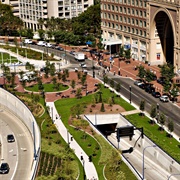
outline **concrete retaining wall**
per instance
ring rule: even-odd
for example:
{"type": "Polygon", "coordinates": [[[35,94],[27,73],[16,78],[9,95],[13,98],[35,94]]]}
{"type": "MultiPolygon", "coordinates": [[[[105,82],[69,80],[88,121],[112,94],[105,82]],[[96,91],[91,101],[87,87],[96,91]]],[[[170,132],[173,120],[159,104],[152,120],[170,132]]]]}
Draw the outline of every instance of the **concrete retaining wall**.
{"type": "MultiPolygon", "coordinates": [[[[147,148],[146,151],[146,156],[148,157],[158,164],[171,174],[175,173],[180,172],[180,164],[177,162],[166,153],[160,148],[156,147],[157,148],[147,148]]],[[[140,139],[137,143],[136,148],[141,152],[143,152],[143,149],[147,147],[147,146],[151,146],[155,144],[149,139],[149,138],[144,135],[144,139],[140,138],[140,139]]],[[[138,138],[140,137],[141,133],[139,130],[135,130],[134,133],[135,134],[132,139],[132,141],[129,141],[127,142],[133,146],[138,138]]],[[[126,120],[123,116],[120,116],[120,121],[118,124],[118,128],[121,124],[121,126],[133,125],[131,123],[126,120]]]]}
{"type": "Polygon", "coordinates": [[[37,170],[37,168],[39,161],[40,154],[41,140],[41,136],[39,128],[34,117],[29,109],[16,97],[10,93],[5,90],[1,88],[0,89],[1,105],[9,109],[14,114],[18,117],[19,117],[26,126],[28,129],[32,137],[32,139],[34,143],[34,147],[32,147],[34,150],[34,159],[32,159],[32,165],[31,178],[29,179],[35,179],[35,175],[37,170]]]}

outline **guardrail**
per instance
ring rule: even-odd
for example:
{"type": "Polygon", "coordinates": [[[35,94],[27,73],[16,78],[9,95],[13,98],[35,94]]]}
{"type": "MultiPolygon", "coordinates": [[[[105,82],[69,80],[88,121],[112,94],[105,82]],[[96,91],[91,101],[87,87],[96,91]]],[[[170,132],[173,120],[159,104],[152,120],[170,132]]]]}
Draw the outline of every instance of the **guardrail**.
{"type": "Polygon", "coordinates": [[[34,117],[31,112],[25,104],[20,101],[17,97],[5,90],[1,88],[0,89],[1,105],[7,108],[13,112],[17,117],[20,117],[20,119],[26,126],[31,134],[34,145],[34,158],[32,164],[31,175],[30,179],[33,180],[35,179],[35,177],[39,161],[40,154],[41,140],[41,136],[39,128],[37,123],[34,117]]]}

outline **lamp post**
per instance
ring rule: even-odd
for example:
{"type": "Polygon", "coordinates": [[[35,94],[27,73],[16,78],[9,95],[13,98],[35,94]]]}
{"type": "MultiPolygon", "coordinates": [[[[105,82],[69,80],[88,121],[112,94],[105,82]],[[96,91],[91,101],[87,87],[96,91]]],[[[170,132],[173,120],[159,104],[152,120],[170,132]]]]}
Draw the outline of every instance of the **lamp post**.
{"type": "Polygon", "coordinates": [[[119,67],[118,72],[119,77],[120,75],[120,57],[118,60],[118,65],[119,67]]]}
{"type": "Polygon", "coordinates": [[[143,161],[142,174],[142,180],[144,180],[144,173],[145,175],[144,170],[144,163],[145,165],[144,160],[145,151],[147,148],[156,147],[156,145],[152,145],[145,147],[143,150],[143,161]]]}
{"type": "Polygon", "coordinates": [[[131,86],[129,86],[130,98],[129,96],[130,105],[131,103],[131,86]]]}
{"type": "Polygon", "coordinates": [[[157,111],[157,121],[159,121],[159,106],[158,102],[156,107],[157,111]]]}
{"type": "Polygon", "coordinates": [[[51,107],[52,119],[52,123],[54,123],[53,116],[53,107],[51,107]]]}

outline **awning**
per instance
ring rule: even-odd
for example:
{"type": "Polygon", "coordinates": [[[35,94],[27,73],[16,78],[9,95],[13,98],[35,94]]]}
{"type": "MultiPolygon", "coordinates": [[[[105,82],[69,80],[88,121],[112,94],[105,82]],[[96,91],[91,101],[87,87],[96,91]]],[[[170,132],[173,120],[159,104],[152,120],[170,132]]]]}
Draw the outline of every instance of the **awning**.
{"type": "Polygon", "coordinates": [[[102,44],[107,45],[105,46],[111,45],[122,44],[122,40],[115,40],[105,41],[103,38],[102,44]]]}

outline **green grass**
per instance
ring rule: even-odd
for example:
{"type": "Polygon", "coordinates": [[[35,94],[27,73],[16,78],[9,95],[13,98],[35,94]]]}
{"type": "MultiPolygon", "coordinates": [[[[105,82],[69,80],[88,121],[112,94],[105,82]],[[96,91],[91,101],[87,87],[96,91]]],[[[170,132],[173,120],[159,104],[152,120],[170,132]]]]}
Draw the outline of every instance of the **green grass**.
{"type": "Polygon", "coordinates": [[[178,162],[180,163],[180,150],[179,143],[176,139],[172,138],[169,138],[166,131],[161,131],[160,132],[159,127],[157,124],[153,124],[153,125],[149,123],[150,121],[150,119],[148,117],[144,116],[139,116],[139,114],[133,114],[131,115],[127,115],[126,117],[134,126],[139,127],[143,127],[144,131],[144,134],[150,138],[153,141],[166,152],[171,156],[178,162]]]}
{"type": "MultiPolygon", "coordinates": [[[[46,92],[54,92],[67,90],[69,87],[68,86],[64,86],[61,84],[60,83],[59,89],[56,89],[54,88],[54,84],[43,84],[44,90],[46,92]]],[[[38,92],[39,92],[38,85],[37,83],[36,85],[29,87],[24,88],[29,91],[38,92]]]]}
{"type": "Polygon", "coordinates": [[[16,62],[18,62],[17,58],[13,56],[11,56],[7,53],[1,53],[0,56],[0,64],[8,63],[12,63],[12,64],[16,62]]]}
{"type": "MultiPolygon", "coordinates": [[[[64,124],[69,131],[73,136],[78,143],[87,154],[88,155],[92,155],[94,151],[96,152],[96,156],[94,157],[93,155],[92,159],[97,171],[99,179],[104,179],[103,174],[103,169],[109,159],[110,160],[112,157],[112,151],[115,151],[103,138],[97,135],[95,136],[96,140],[90,136],[88,134],[86,140],[82,139],[84,132],[80,130],[75,130],[73,127],[69,126],[68,121],[70,117],[71,113],[71,108],[76,105],[79,104],[88,104],[92,103],[92,99],[93,99],[95,95],[91,95],[85,96],[80,99],[73,98],[69,99],[62,99],[55,102],[55,105],[59,114],[61,115],[61,118],[64,124]],[[101,149],[99,150],[94,150],[97,145],[97,140],[100,145],[101,149]],[[88,146],[88,144],[91,144],[91,147],[88,146]]],[[[113,92],[112,94],[109,89],[103,88],[101,89],[102,93],[102,97],[103,101],[107,103],[109,97],[114,96],[115,102],[115,103],[120,105],[126,110],[132,110],[135,108],[121,98],[116,96],[113,92]]],[[[126,170],[130,168],[126,167],[127,168],[126,170]]]]}
{"type": "Polygon", "coordinates": [[[15,53],[17,53],[17,48],[18,48],[18,54],[24,57],[28,56],[27,57],[27,58],[37,60],[42,60],[42,57],[46,62],[46,60],[55,61],[57,60],[52,57],[48,55],[47,54],[46,48],[44,48],[43,56],[42,53],[31,49],[27,47],[27,48],[15,47],[13,46],[5,45],[1,45],[0,47],[4,48],[5,49],[9,50],[15,53]]]}

